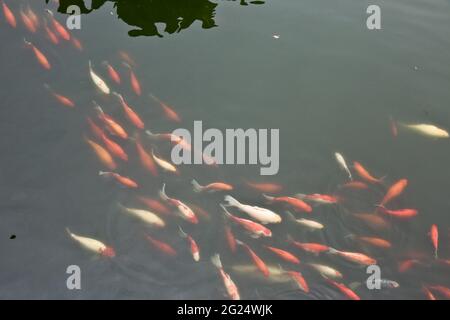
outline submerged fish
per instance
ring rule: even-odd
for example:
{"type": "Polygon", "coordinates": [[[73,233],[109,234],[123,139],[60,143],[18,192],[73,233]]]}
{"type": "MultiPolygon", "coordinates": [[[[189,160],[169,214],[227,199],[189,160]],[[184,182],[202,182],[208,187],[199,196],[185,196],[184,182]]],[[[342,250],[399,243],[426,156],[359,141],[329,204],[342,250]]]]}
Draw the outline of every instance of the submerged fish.
{"type": "Polygon", "coordinates": [[[99,91],[107,95],[109,95],[111,92],[110,88],[108,86],[104,80],[94,72],[92,68],[92,64],[90,60],[89,59],[88,65],[89,63],[89,70],[90,76],[93,82],[99,91]]]}
{"type": "Polygon", "coordinates": [[[112,247],[106,245],[98,240],[78,235],[72,233],[67,227],[66,230],[70,237],[78,243],[84,248],[88,250],[96,253],[106,257],[111,257],[109,258],[115,257],[116,253],[112,247]]]}
{"type": "Polygon", "coordinates": [[[16,18],[10,8],[2,1],[2,5],[4,16],[7,22],[11,27],[16,28],[17,24],[16,18]]]}
{"type": "Polygon", "coordinates": [[[266,237],[270,237],[273,235],[272,234],[271,230],[264,226],[260,224],[250,220],[237,217],[233,215],[222,205],[220,205],[224,211],[224,214],[230,219],[234,222],[240,225],[245,229],[251,233],[254,237],[259,237],[263,236],[266,237]]]}
{"type": "Polygon", "coordinates": [[[111,172],[99,171],[99,175],[102,176],[110,178],[114,178],[118,183],[125,187],[130,188],[138,188],[138,184],[135,181],[128,177],[126,177],[114,172],[111,172]]]}
{"type": "Polygon", "coordinates": [[[51,68],[51,65],[48,60],[46,56],[35,46],[30,42],[25,39],[24,40],[25,45],[31,48],[36,58],[36,59],[42,67],[48,70],[52,69],[51,68]]]}
{"type": "Polygon", "coordinates": [[[340,153],[337,152],[334,154],[337,162],[340,168],[346,172],[350,180],[353,180],[352,174],[351,173],[344,158],[340,153]]]}
{"type": "Polygon", "coordinates": [[[200,259],[200,251],[198,246],[195,240],[189,235],[184,232],[180,226],[179,228],[179,232],[180,236],[186,239],[187,239],[188,242],[190,247],[190,251],[194,261],[198,262],[200,259]]]}
{"type": "Polygon", "coordinates": [[[235,207],[244,212],[253,218],[264,224],[273,223],[281,223],[281,216],[268,209],[263,208],[259,207],[242,204],[231,196],[227,195],[224,199],[227,203],[228,207],[229,206],[235,207]]]}
{"type": "Polygon", "coordinates": [[[166,193],[165,192],[165,184],[163,184],[162,188],[159,193],[161,198],[173,206],[177,208],[179,215],[186,220],[194,224],[198,224],[198,219],[195,213],[185,204],[179,200],[168,197],[166,193]]]}
{"type": "Polygon", "coordinates": [[[248,245],[237,239],[236,238],[236,243],[244,248],[253,261],[253,262],[260,272],[267,278],[270,274],[269,270],[264,262],[248,245]]]}
{"type": "Polygon", "coordinates": [[[299,225],[303,226],[310,229],[311,230],[320,230],[324,228],[324,225],[321,223],[314,220],[306,219],[303,218],[297,219],[289,212],[286,213],[286,214],[289,220],[290,220],[294,222],[299,225]]]}
{"type": "Polygon", "coordinates": [[[162,228],[166,226],[166,224],[164,220],[163,220],[156,214],[147,210],[126,207],[120,204],[118,204],[118,205],[122,212],[126,213],[140,220],[148,225],[152,227],[162,228]]]}
{"type": "Polygon", "coordinates": [[[218,269],[228,295],[231,300],[240,300],[240,296],[239,291],[236,285],[228,274],[224,271],[220,258],[219,254],[216,254],[211,257],[211,261],[214,266],[218,269]]]}
{"type": "Polygon", "coordinates": [[[447,131],[436,126],[431,124],[406,124],[402,123],[401,125],[402,127],[423,135],[426,136],[434,138],[449,138],[449,134],[447,131]]]}
{"type": "Polygon", "coordinates": [[[302,200],[297,198],[285,196],[281,197],[274,197],[263,194],[263,197],[270,203],[283,203],[288,205],[292,207],[295,211],[299,211],[309,213],[313,212],[312,211],[312,207],[308,204],[302,200]]]}
{"type": "Polygon", "coordinates": [[[225,191],[229,191],[233,190],[233,186],[229,184],[222,182],[214,182],[207,185],[201,186],[194,178],[191,182],[193,186],[195,192],[207,192],[212,193],[210,192],[225,191]]]}

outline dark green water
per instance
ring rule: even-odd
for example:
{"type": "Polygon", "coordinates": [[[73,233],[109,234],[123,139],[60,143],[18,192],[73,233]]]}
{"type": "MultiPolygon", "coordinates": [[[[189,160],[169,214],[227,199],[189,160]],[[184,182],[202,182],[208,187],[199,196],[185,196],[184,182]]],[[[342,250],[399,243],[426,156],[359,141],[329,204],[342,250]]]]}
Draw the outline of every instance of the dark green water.
{"type": "MultiPolygon", "coordinates": [[[[83,10],[81,30],[70,31],[84,46],[82,53],[65,41],[53,46],[41,26],[34,35],[25,30],[18,11],[29,3],[41,19],[47,7],[54,11],[57,20],[63,23],[68,16],[59,13],[54,3],[18,1],[7,1],[17,18],[17,28],[11,28],[2,16],[0,27],[1,50],[0,183],[0,298],[127,299],[223,299],[223,284],[208,258],[215,252],[221,253],[225,269],[235,281],[243,299],[340,299],[344,297],[305,264],[317,261],[342,271],[346,285],[367,280],[366,270],[336,257],[308,255],[286,244],[287,233],[302,242],[319,242],[342,250],[363,252],[376,258],[384,278],[399,282],[398,289],[369,290],[363,285],[354,291],[364,299],[425,299],[421,285],[450,285],[450,269],[435,262],[428,232],[432,224],[439,225],[439,257],[449,259],[449,232],[450,148],[449,139],[432,139],[401,130],[397,138],[391,136],[388,117],[410,123],[432,123],[448,131],[450,115],[450,18],[448,1],[273,1],[244,5],[238,1],[94,1],[95,11],[83,10]],[[136,179],[141,185],[138,191],[123,189],[96,174],[104,169],[82,138],[89,132],[85,116],[95,117],[91,100],[96,99],[110,115],[127,123],[117,103],[98,94],[89,78],[88,61],[92,60],[96,72],[127,99],[153,132],[168,132],[179,127],[191,128],[194,120],[202,120],[205,128],[274,128],[280,130],[280,172],[274,177],[260,177],[259,166],[181,166],[181,176],[163,174],[153,178],[141,168],[132,142],[122,143],[131,159],[117,170],[122,174],[136,179]],[[271,245],[291,251],[301,259],[301,266],[282,265],[302,272],[311,289],[308,295],[297,289],[292,282],[273,284],[233,272],[231,265],[252,263],[242,249],[232,256],[225,243],[220,207],[223,195],[197,195],[190,189],[192,177],[203,183],[220,180],[235,184],[234,196],[243,202],[266,207],[260,195],[244,187],[244,179],[278,183],[284,187],[282,195],[301,193],[335,193],[346,178],[332,155],[337,151],[344,154],[348,162],[360,161],[376,176],[388,175],[383,186],[372,188],[370,192],[345,192],[346,205],[314,207],[313,214],[295,214],[323,222],[325,230],[310,233],[287,222],[272,227],[273,239],[252,240],[237,226],[232,226],[236,237],[246,242],[270,265],[281,262],[261,245],[271,245]],[[167,218],[168,228],[155,232],[118,211],[117,202],[137,207],[136,195],[155,196],[164,181],[169,195],[206,209],[212,218],[194,227],[177,218],[167,218]],[[419,216],[406,221],[388,220],[393,227],[379,234],[356,220],[346,211],[371,211],[389,185],[401,178],[410,180],[405,193],[391,206],[418,208],[419,216]],[[76,233],[99,239],[113,246],[118,254],[114,259],[104,259],[81,249],[65,233],[66,226],[76,233]],[[126,50],[136,62],[135,71],[143,88],[143,97],[136,97],[131,90],[117,52],[126,50]],[[386,238],[394,245],[387,251],[359,245],[345,237],[348,233],[386,238]],[[156,253],[142,237],[146,231],[178,249],[179,255],[175,260],[156,253]],[[185,241],[176,234],[179,223],[197,240],[201,250],[201,262],[193,263],[185,241]],[[146,96],[151,92],[173,106],[183,119],[181,125],[168,122],[157,104],[146,96]],[[366,28],[366,9],[371,3],[381,6],[381,30],[371,31],[366,28]],[[22,42],[24,36],[45,53],[53,68],[45,72],[22,42]],[[66,289],[66,267],[80,265],[82,290],[66,289]],[[76,108],[70,109],[58,104],[44,87],[44,83],[75,100],[76,108]],[[119,70],[124,84],[116,87],[100,64],[106,59],[119,70]],[[405,273],[398,272],[398,262],[415,257],[421,263],[405,273]]],[[[61,1],[61,11],[69,4],[82,5],[82,1],[61,1]]],[[[161,149],[167,159],[170,150],[161,149]]]]}

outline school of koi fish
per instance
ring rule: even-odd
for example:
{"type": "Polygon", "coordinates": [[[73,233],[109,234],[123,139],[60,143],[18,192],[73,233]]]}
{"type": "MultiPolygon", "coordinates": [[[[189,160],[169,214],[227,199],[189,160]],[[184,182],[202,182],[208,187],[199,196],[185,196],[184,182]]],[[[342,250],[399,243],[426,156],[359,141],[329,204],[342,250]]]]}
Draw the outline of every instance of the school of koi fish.
{"type": "MultiPolygon", "coordinates": [[[[90,107],[81,109],[75,98],[68,97],[56,89],[57,85],[46,84],[42,87],[54,98],[55,105],[86,113],[86,132],[81,135],[101,168],[97,175],[107,183],[115,184],[122,190],[135,190],[125,204],[117,202],[117,210],[143,224],[146,229],[141,238],[148,243],[148,253],[174,259],[187,252],[191,255],[193,264],[203,261],[215,268],[229,299],[237,300],[245,297],[240,295],[239,282],[234,280],[234,274],[246,274],[268,283],[284,283],[307,294],[313,294],[315,282],[319,282],[340,294],[341,299],[361,300],[359,292],[365,285],[368,276],[364,268],[377,264],[382,272],[384,260],[379,257],[398,245],[390,235],[395,225],[403,225],[420,214],[416,209],[402,206],[402,197],[409,184],[409,180],[400,176],[389,181],[387,177],[380,177],[358,161],[347,162],[343,154],[335,152],[336,170],[341,172],[342,180],[331,194],[313,193],[286,193],[282,184],[246,180],[236,183],[217,181],[197,181],[191,178],[183,178],[183,170],[171,162],[169,155],[160,150],[169,150],[175,144],[190,151],[190,144],[169,132],[153,133],[137,108],[130,105],[125,92],[132,94],[144,104],[152,102],[167,122],[182,123],[182,118],[174,108],[151,93],[146,93],[138,78],[136,63],[128,52],[120,51],[114,61],[85,61],[86,74],[95,90],[90,107]],[[320,213],[331,209],[355,223],[363,224],[372,230],[372,234],[341,234],[343,243],[347,243],[351,249],[344,247],[335,248],[328,245],[325,237],[318,236],[328,227],[320,221],[320,213]],[[249,264],[238,265],[221,258],[220,249],[205,256],[202,251],[202,243],[196,239],[202,233],[202,224],[217,223],[229,258],[240,254],[249,264]],[[178,199],[171,193],[172,185],[183,179],[191,184],[193,196],[209,197],[215,201],[215,209],[206,210],[184,199],[178,199]],[[135,178],[126,175],[126,164],[132,159],[138,159],[144,173],[135,178]],[[142,190],[142,180],[162,178],[160,188],[152,190],[142,190]],[[361,279],[350,282],[346,277],[346,269],[362,268],[361,279]],[[288,234],[277,233],[276,224],[288,224],[294,230],[288,234]],[[253,203],[248,204],[240,197],[242,190],[254,194],[253,203]],[[170,238],[185,239],[182,246],[171,244],[170,238]],[[161,231],[171,225],[174,232],[161,236],[161,231]]],[[[86,50],[80,40],[75,38],[49,9],[40,14],[26,4],[21,4],[13,11],[10,1],[2,0],[3,27],[20,30],[24,35],[24,42],[31,58],[45,70],[53,70],[53,63],[46,55],[45,45],[69,45],[82,53],[86,50]]],[[[431,272],[443,272],[448,275],[450,259],[439,252],[439,225],[427,225],[429,253],[417,255],[406,253],[387,262],[396,264],[397,274],[403,280],[382,278],[374,280],[381,290],[397,290],[417,268],[429,268],[431,272]]],[[[66,229],[69,237],[83,248],[108,259],[114,259],[122,253],[109,244],[90,237],[81,230],[66,229]]],[[[436,139],[450,138],[448,132],[431,124],[405,124],[389,118],[390,130],[395,139],[400,129],[421,134],[436,139]]],[[[407,284],[421,289],[423,299],[450,299],[450,289],[441,283],[423,283],[407,284]]],[[[218,172],[221,167],[213,163],[199,167],[218,172]]]]}

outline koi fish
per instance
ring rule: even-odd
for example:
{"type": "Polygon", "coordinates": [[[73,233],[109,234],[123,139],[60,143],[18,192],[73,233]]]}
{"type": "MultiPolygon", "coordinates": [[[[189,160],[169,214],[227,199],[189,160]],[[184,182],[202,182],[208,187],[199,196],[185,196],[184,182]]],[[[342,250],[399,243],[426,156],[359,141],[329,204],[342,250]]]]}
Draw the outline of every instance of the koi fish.
{"type": "Polygon", "coordinates": [[[305,218],[296,219],[290,212],[286,212],[286,214],[288,217],[288,219],[300,225],[308,228],[312,230],[320,230],[324,228],[324,225],[314,220],[304,219],[305,218]]]}
{"type": "Polygon", "coordinates": [[[7,5],[3,2],[2,1],[2,5],[4,16],[7,22],[11,27],[16,28],[17,24],[16,18],[15,17],[13,13],[7,5]]]}
{"type": "Polygon", "coordinates": [[[140,96],[142,92],[141,91],[141,87],[139,82],[132,68],[128,63],[124,62],[123,63],[129,70],[130,81],[132,88],[136,95],[140,96]]]}
{"type": "Polygon", "coordinates": [[[23,10],[20,10],[20,16],[23,23],[28,31],[32,33],[35,33],[37,30],[33,22],[29,17],[28,14],[27,16],[23,10]]]}
{"type": "Polygon", "coordinates": [[[435,291],[442,295],[443,296],[447,299],[450,299],[450,289],[444,286],[438,285],[434,285],[432,286],[428,286],[428,289],[431,290],[435,291]]]}
{"type": "Polygon", "coordinates": [[[364,254],[355,252],[350,252],[340,251],[330,247],[328,253],[337,255],[351,262],[357,263],[358,264],[367,266],[376,264],[376,260],[364,254]]]}
{"type": "Polygon", "coordinates": [[[236,243],[241,246],[244,247],[248,254],[251,258],[253,262],[260,272],[267,278],[270,274],[269,270],[264,262],[248,245],[237,239],[236,238],[236,243]]]}
{"type": "Polygon", "coordinates": [[[262,236],[266,237],[270,237],[273,235],[272,234],[271,230],[260,224],[247,219],[240,218],[233,215],[221,204],[220,205],[223,210],[224,210],[224,214],[231,220],[237,224],[241,225],[242,227],[252,234],[252,236],[256,238],[262,236]]]}
{"type": "Polygon", "coordinates": [[[219,254],[216,254],[211,257],[211,261],[214,266],[218,269],[228,295],[232,300],[240,300],[240,297],[238,289],[234,282],[232,280],[230,276],[224,271],[220,258],[219,254]]]}
{"type": "Polygon", "coordinates": [[[250,188],[256,191],[266,193],[278,193],[282,190],[282,186],[278,184],[272,183],[257,183],[246,181],[245,180],[245,184],[250,188]]]}
{"type": "Polygon", "coordinates": [[[328,279],[327,278],[327,282],[338,289],[340,291],[349,299],[352,300],[361,300],[359,296],[353,291],[349,288],[344,285],[345,284],[335,282],[335,281],[328,279]]]}
{"type": "Polygon", "coordinates": [[[430,290],[425,286],[422,287],[422,292],[424,293],[428,300],[437,300],[436,298],[430,290]]]}
{"type": "Polygon", "coordinates": [[[386,208],[386,207],[379,205],[378,207],[382,213],[392,216],[396,218],[402,218],[404,219],[411,218],[417,215],[418,213],[419,212],[415,209],[411,209],[409,208],[405,209],[391,210],[386,208]]]}
{"type": "Polygon", "coordinates": [[[134,208],[129,208],[124,206],[120,204],[118,204],[118,205],[122,212],[126,213],[140,220],[148,225],[152,227],[163,228],[167,225],[166,224],[164,220],[163,220],[156,214],[147,210],[138,209],[134,208]]]}
{"type": "Polygon", "coordinates": [[[159,201],[155,199],[146,197],[139,196],[137,199],[146,206],[150,209],[162,214],[168,215],[170,214],[170,210],[163,204],[159,201]]]}
{"type": "Polygon", "coordinates": [[[396,138],[398,135],[398,130],[396,122],[391,115],[389,118],[390,130],[393,137],[396,138]]]}
{"type": "Polygon", "coordinates": [[[46,21],[44,20],[45,22],[44,29],[46,33],[48,38],[53,44],[57,45],[59,43],[59,39],[55,33],[49,28],[46,21]]]}
{"type": "Polygon", "coordinates": [[[182,218],[194,224],[198,224],[198,219],[194,212],[185,204],[179,200],[168,197],[166,193],[165,192],[165,184],[163,184],[162,188],[159,193],[159,194],[162,199],[178,209],[178,212],[182,218]]]}
{"type": "Polygon", "coordinates": [[[94,135],[96,138],[101,139],[104,134],[101,128],[95,124],[95,122],[89,117],[87,117],[87,122],[89,126],[91,131],[94,135]]]}
{"type": "Polygon", "coordinates": [[[99,175],[102,176],[108,177],[109,178],[113,178],[120,184],[125,187],[130,188],[136,188],[139,186],[138,185],[135,181],[130,178],[123,176],[120,175],[114,172],[109,172],[99,171],[99,175]]]}
{"type": "Polygon", "coordinates": [[[306,293],[309,293],[309,287],[301,272],[295,271],[283,271],[287,274],[293,279],[299,288],[300,289],[306,293]]]}
{"type": "Polygon", "coordinates": [[[128,156],[119,144],[110,139],[102,132],[101,137],[101,139],[106,147],[110,153],[123,160],[124,161],[128,161],[128,156]]]}
{"type": "Polygon", "coordinates": [[[302,200],[308,200],[318,204],[335,204],[339,202],[339,198],[331,195],[317,194],[318,193],[307,195],[299,193],[294,196],[302,200]]]}
{"type": "Polygon", "coordinates": [[[89,70],[90,76],[93,82],[99,91],[107,95],[109,95],[111,92],[110,88],[109,88],[104,80],[94,72],[92,68],[92,64],[90,60],[89,61],[89,70]]]}
{"type": "Polygon", "coordinates": [[[352,234],[348,236],[346,236],[350,238],[366,244],[374,246],[380,248],[387,249],[391,248],[392,244],[388,241],[384,239],[380,238],[372,237],[358,236],[352,234]]]}
{"type": "Polygon", "coordinates": [[[220,191],[229,191],[233,190],[233,186],[232,185],[221,182],[214,182],[204,186],[200,185],[195,179],[191,181],[195,192],[208,192],[210,193],[220,191]]]}
{"type": "Polygon", "coordinates": [[[369,226],[377,230],[382,230],[386,229],[390,227],[389,223],[382,217],[378,215],[370,213],[353,213],[352,216],[362,221],[369,226]]]}
{"type": "Polygon", "coordinates": [[[326,279],[330,279],[331,278],[336,279],[340,279],[343,277],[341,273],[337,270],[331,267],[325,265],[313,263],[306,264],[313,269],[326,279]]]}
{"type": "Polygon", "coordinates": [[[355,170],[360,177],[361,178],[367,182],[375,184],[380,183],[383,181],[384,177],[380,178],[376,178],[371,175],[359,162],[355,161],[354,160],[353,166],[355,170]]]}
{"type": "Polygon", "coordinates": [[[38,28],[40,24],[39,19],[35,12],[33,11],[29,5],[27,5],[26,12],[26,14],[29,18],[33,24],[36,29],[38,28]]]}
{"type": "Polygon", "coordinates": [[[110,78],[117,84],[119,85],[121,83],[121,79],[119,74],[111,65],[108,61],[103,61],[102,63],[106,68],[110,78]]]}
{"type": "Polygon", "coordinates": [[[164,170],[170,172],[178,174],[178,170],[177,169],[174,165],[167,161],[161,158],[156,157],[152,148],[152,154],[151,152],[154,162],[155,160],[156,164],[164,170]]]}
{"type": "Polygon", "coordinates": [[[158,171],[154,159],[153,161],[153,157],[148,154],[142,145],[139,138],[135,140],[135,142],[138,155],[141,163],[143,167],[147,170],[154,176],[158,176],[158,171]]]}
{"type": "Polygon", "coordinates": [[[265,246],[265,248],[266,248],[275,254],[283,260],[294,264],[300,264],[300,260],[291,253],[287,251],[277,248],[270,246],[265,246]]]}
{"type": "Polygon", "coordinates": [[[74,47],[79,51],[83,51],[83,46],[80,40],[72,36],[71,38],[71,42],[74,47]]]}
{"type": "Polygon", "coordinates": [[[74,234],[67,227],[66,230],[70,237],[78,243],[84,248],[88,250],[96,253],[106,257],[112,258],[116,255],[115,251],[112,247],[108,246],[101,242],[95,239],[90,238],[74,234]]]}
{"type": "Polygon", "coordinates": [[[119,51],[118,54],[121,59],[129,65],[135,67],[136,67],[136,63],[135,62],[127,52],[123,51],[119,51]]]}
{"type": "Polygon", "coordinates": [[[112,157],[108,151],[98,144],[87,138],[85,138],[85,141],[89,144],[96,154],[101,163],[106,166],[108,169],[113,170],[117,168],[117,166],[112,157]]]}
{"type": "Polygon", "coordinates": [[[156,239],[147,234],[145,236],[148,241],[152,246],[154,248],[160,252],[168,256],[173,257],[177,256],[177,251],[170,245],[169,244],[162,241],[156,239]]]}
{"type": "Polygon", "coordinates": [[[70,34],[63,25],[58,22],[54,17],[54,15],[52,11],[48,9],[45,10],[49,15],[54,28],[56,31],[60,36],[62,38],[67,41],[69,41],[71,37],[70,34]]]}
{"type": "Polygon", "coordinates": [[[194,261],[198,262],[200,259],[200,253],[199,248],[197,244],[193,238],[187,234],[179,227],[179,233],[181,237],[187,239],[187,240],[189,244],[191,253],[194,260],[194,261]]]}
{"type": "Polygon", "coordinates": [[[53,90],[48,84],[44,84],[44,86],[58,102],[65,106],[72,108],[75,107],[75,103],[69,98],[53,91],[53,90]]]}
{"type": "Polygon", "coordinates": [[[110,133],[124,139],[128,139],[128,135],[121,125],[116,122],[113,118],[106,114],[100,106],[94,101],[93,102],[95,111],[96,111],[98,116],[102,121],[107,128],[110,133]]]}
{"type": "Polygon", "coordinates": [[[449,138],[449,133],[445,130],[438,127],[434,125],[428,124],[403,124],[402,122],[401,126],[405,128],[415,132],[422,135],[434,138],[449,138]]]}
{"type": "Polygon", "coordinates": [[[51,68],[51,65],[45,55],[37,48],[30,42],[29,42],[25,39],[24,38],[24,42],[26,46],[31,47],[36,58],[40,65],[44,68],[48,70],[52,69],[51,68]]]}
{"type": "Polygon", "coordinates": [[[342,188],[358,190],[365,190],[369,188],[369,186],[363,182],[357,181],[353,181],[346,183],[340,186],[342,188]]]}
{"type": "Polygon", "coordinates": [[[236,240],[229,225],[227,224],[226,223],[224,229],[226,240],[231,252],[234,253],[236,252],[236,247],[237,245],[236,240]]]}
{"type": "Polygon", "coordinates": [[[265,199],[270,203],[284,203],[290,205],[294,210],[309,213],[313,212],[312,211],[312,207],[308,204],[301,200],[296,198],[290,197],[284,196],[286,197],[275,197],[269,196],[265,194],[262,194],[265,199]]]}
{"type": "Polygon", "coordinates": [[[391,186],[388,190],[386,194],[380,203],[382,206],[385,205],[392,200],[400,195],[408,185],[408,180],[406,179],[400,179],[391,186]]]}
{"type": "Polygon", "coordinates": [[[289,242],[293,245],[302,250],[307,252],[312,253],[317,255],[324,252],[328,252],[330,248],[329,246],[317,243],[302,243],[291,239],[289,242]]]}
{"type": "Polygon", "coordinates": [[[159,104],[163,111],[167,119],[171,120],[171,121],[179,123],[181,120],[180,116],[169,106],[158,98],[152,94],[149,94],[150,97],[159,104]]]}
{"type": "Polygon", "coordinates": [[[115,92],[111,93],[116,96],[118,98],[123,109],[125,114],[129,121],[139,129],[144,129],[145,126],[144,123],[135,111],[127,104],[122,95],[115,92]]]}
{"type": "Polygon", "coordinates": [[[227,195],[224,199],[227,203],[227,206],[235,207],[249,215],[251,217],[259,221],[264,224],[273,223],[280,223],[282,219],[280,215],[277,214],[270,210],[264,208],[242,204],[231,196],[227,195]]]}
{"type": "Polygon", "coordinates": [[[404,260],[400,262],[399,261],[398,267],[398,271],[401,273],[403,273],[409,270],[414,266],[420,263],[418,260],[414,259],[406,259],[408,260],[404,260]]]}
{"type": "Polygon", "coordinates": [[[433,246],[434,248],[434,255],[437,260],[438,256],[438,229],[436,224],[433,224],[431,227],[429,235],[433,246]]]}
{"type": "Polygon", "coordinates": [[[334,154],[337,162],[339,166],[342,170],[346,172],[350,180],[353,180],[352,174],[351,173],[344,158],[340,153],[337,152],[334,154]]]}

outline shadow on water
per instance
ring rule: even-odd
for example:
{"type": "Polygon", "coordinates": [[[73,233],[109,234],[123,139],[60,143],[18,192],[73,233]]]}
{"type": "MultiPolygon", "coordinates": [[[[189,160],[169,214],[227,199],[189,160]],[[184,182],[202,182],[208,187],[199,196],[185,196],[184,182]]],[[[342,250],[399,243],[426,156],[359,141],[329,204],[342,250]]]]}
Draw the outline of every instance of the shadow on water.
{"type": "MultiPolygon", "coordinates": [[[[215,22],[215,10],[218,4],[207,0],[151,0],[139,1],[117,0],[94,0],[90,1],[78,0],[59,0],[58,12],[63,13],[67,13],[68,7],[75,5],[79,7],[82,14],[88,14],[101,8],[107,2],[114,2],[118,18],[131,26],[137,27],[127,33],[132,37],[143,36],[153,36],[164,37],[158,30],[157,23],[165,24],[164,32],[170,34],[177,33],[190,27],[196,21],[200,21],[202,29],[210,29],[217,26],[215,22]]],[[[238,0],[241,6],[265,4],[265,1],[252,1],[238,0]]],[[[46,0],[47,3],[51,0],[46,0]]]]}

